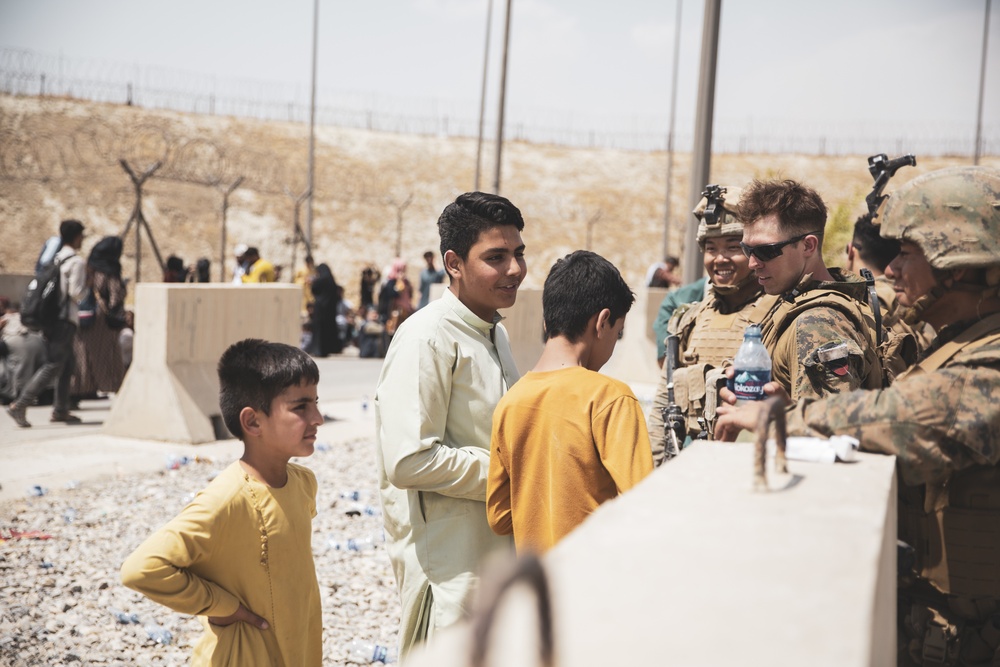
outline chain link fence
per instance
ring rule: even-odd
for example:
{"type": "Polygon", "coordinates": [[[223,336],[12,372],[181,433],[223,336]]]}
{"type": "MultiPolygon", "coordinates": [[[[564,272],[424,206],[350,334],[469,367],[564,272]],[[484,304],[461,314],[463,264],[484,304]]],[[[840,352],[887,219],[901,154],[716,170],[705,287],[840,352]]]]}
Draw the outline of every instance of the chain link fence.
{"type": "MultiPolygon", "coordinates": [[[[303,85],[220,77],[159,67],[142,67],[102,61],[40,54],[24,50],[0,49],[0,94],[56,96],[194,113],[305,123],[309,118],[309,89],[303,85]]],[[[928,156],[972,156],[975,139],[975,123],[888,122],[874,123],[791,122],[784,120],[731,120],[716,118],[713,135],[713,152],[731,154],[867,155],[878,152],[913,153],[928,156]]],[[[332,93],[319,90],[317,105],[317,124],[393,133],[470,138],[478,134],[478,105],[454,101],[407,98],[369,94],[332,93]]],[[[565,146],[650,151],[666,151],[668,122],[665,116],[599,117],[573,112],[530,109],[511,105],[505,135],[509,140],[565,146]]],[[[984,125],[982,155],[1000,155],[1000,123],[994,121],[984,125]]],[[[677,132],[673,143],[679,151],[691,150],[692,132],[677,132]]],[[[693,127],[692,119],[678,118],[677,126],[693,127]]],[[[496,119],[487,117],[485,128],[495,129],[496,119]]]]}

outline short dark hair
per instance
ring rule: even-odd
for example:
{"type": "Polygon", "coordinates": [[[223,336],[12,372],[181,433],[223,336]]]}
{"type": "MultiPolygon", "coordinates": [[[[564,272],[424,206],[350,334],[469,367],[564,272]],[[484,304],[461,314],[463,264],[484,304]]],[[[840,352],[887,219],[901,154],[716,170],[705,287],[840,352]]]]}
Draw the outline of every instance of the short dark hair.
{"type": "Polygon", "coordinates": [[[679,259],[675,256],[669,255],[665,257],[665,264],[669,267],[675,267],[679,266],[679,259]]]}
{"type": "Polygon", "coordinates": [[[578,250],[556,261],[545,280],[542,297],[545,340],[555,336],[562,336],[574,343],[583,334],[589,319],[605,308],[611,310],[611,324],[627,314],[635,300],[633,293],[613,264],[596,253],[584,250],[578,250]]]}
{"type": "Polygon", "coordinates": [[[879,227],[872,222],[872,217],[870,213],[861,216],[855,221],[852,243],[859,257],[864,264],[875,267],[880,271],[884,272],[889,263],[900,253],[901,243],[898,239],[888,239],[880,236],[879,227]]]}
{"type": "Polygon", "coordinates": [[[440,253],[443,258],[447,251],[451,250],[463,260],[467,260],[470,249],[477,241],[481,233],[499,226],[514,226],[519,231],[523,231],[524,223],[520,210],[507,199],[498,195],[479,192],[469,192],[461,195],[452,203],[445,207],[437,222],[440,239],[440,253]]]}
{"type": "Polygon", "coordinates": [[[240,412],[247,406],[269,415],[273,400],[286,389],[304,382],[318,384],[319,372],[315,362],[304,351],[289,345],[257,339],[245,339],[230,346],[220,358],[217,369],[220,383],[220,408],[223,420],[230,432],[242,440],[244,436],[240,423],[240,412]]]}
{"type": "Polygon", "coordinates": [[[792,235],[812,233],[822,236],[827,218],[827,209],[821,197],[815,190],[790,179],[763,181],[755,179],[747,188],[743,189],[738,207],[738,217],[746,225],[751,225],[760,219],[775,214],[779,221],[779,227],[785,232],[792,235]]]}
{"type": "Polygon", "coordinates": [[[83,234],[84,228],[83,223],[75,219],[69,219],[61,222],[59,227],[61,241],[63,245],[71,243],[79,236],[83,234]]]}

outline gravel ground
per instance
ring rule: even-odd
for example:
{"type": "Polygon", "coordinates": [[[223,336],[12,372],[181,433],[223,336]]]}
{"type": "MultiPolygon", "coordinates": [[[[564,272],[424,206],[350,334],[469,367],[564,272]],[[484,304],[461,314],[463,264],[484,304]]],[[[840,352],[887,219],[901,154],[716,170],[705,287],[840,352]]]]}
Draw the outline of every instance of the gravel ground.
{"type": "MultiPolygon", "coordinates": [[[[159,526],[174,516],[230,460],[192,461],[172,471],[165,468],[158,473],[100,480],[0,504],[0,557],[0,665],[186,665],[202,628],[196,619],[164,608],[119,584],[118,570],[125,557],[159,526]],[[145,626],[152,623],[168,629],[173,638],[166,646],[149,639],[145,626]],[[115,611],[137,616],[138,622],[119,623],[115,611]]],[[[358,440],[318,445],[314,456],[296,461],[312,468],[319,479],[318,514],[313,523],[313,546],[322,601],[324,665],[346,665],[346,644],[354,638],[395,646],[399,620],[399,605],[392,571],[383,545],[361,552],[331,549],[328,541],[382,536],[372,440],[358,440]],[[358,490],[359,501],[340,497],[358,490]],[[367,506],[374,507],[373,515],[356,511],[367,506]]]]}

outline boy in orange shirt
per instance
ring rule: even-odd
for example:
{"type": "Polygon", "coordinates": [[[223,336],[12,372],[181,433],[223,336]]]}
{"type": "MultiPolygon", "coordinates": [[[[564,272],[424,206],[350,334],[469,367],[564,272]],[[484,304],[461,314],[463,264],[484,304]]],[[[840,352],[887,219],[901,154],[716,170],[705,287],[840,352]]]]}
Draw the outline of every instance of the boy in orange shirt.
{"type": "Polygon", "coordinates": [[[181,513],[147,539],[125,560],[120,573],[125,585],[178,612],[200,616],[205,632],[195,647],[191,665],[278,665],[318,667],[322,664],[321,605],[311,546],[311,521],[316,512],[317,479],[308,468],[289,462],[290,458],[311,456],[322,417],[317,406],[318,368],[308,355],[295,347],[248,338],[231,346],[222,356],[218,366],[221,413],[228,429],[245,443],[244,456],[221,472],[181,513]]]}
{"type": "Polygon", "coordinates": [[[614,265],[590,251],[577,251],[555,262],[543,286],[543,312],[546,344],[538,363],[501,398],[493,417],[490,464],[487,486],[487,516],[491,527],[497,534],[513,534],[518,553],[546,551],[588,517],[600,504],[630,489],[654,469],[649,439],[640,403],[626,384],[596,372],[609,360],[623,331],[625,317],[635,297],[614,265]]]}

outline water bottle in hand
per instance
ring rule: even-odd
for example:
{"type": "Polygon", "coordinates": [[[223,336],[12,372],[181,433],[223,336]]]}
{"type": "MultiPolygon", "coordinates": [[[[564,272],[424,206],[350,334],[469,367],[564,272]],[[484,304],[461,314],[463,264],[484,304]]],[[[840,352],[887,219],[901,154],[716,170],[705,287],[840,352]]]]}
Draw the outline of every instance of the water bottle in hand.
{"type": "Polygon", "coordinates": [[[729,389],[736,395],[737,404],[765,399],[763,385],[771,380],[772,362],[767,350],[762,343],[761,327],[756,324],[751,324],[746,328],[743,341],[733,361],[734,368],[733,377],[729,383],[729,389]]]}

